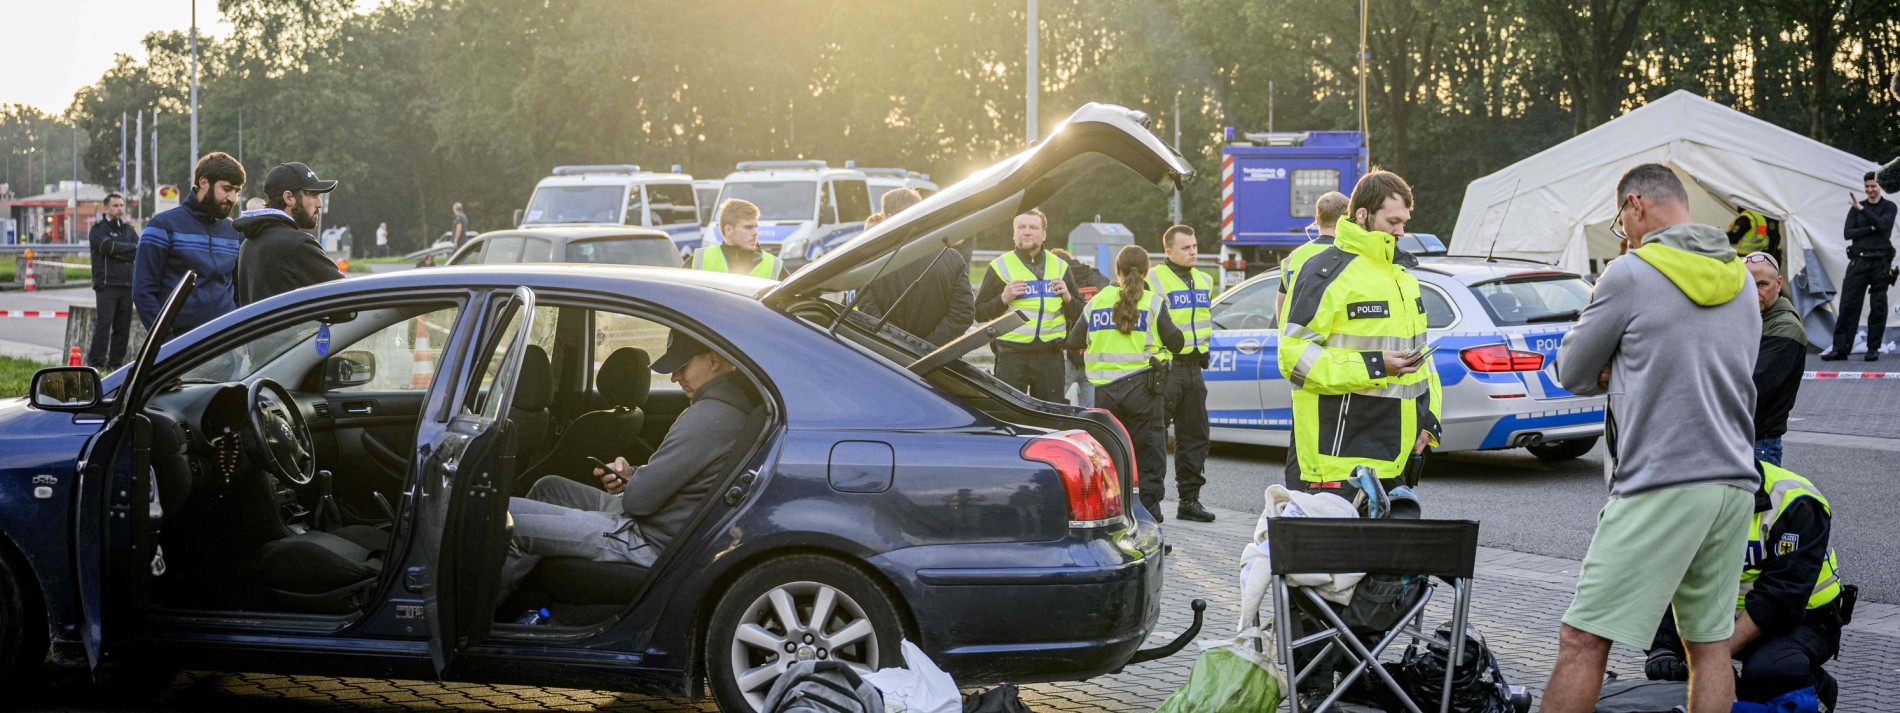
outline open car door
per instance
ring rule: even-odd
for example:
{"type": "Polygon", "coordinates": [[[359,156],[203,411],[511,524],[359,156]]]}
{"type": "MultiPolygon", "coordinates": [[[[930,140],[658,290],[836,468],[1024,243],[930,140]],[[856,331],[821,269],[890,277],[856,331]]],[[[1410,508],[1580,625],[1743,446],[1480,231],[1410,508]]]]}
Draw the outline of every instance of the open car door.
{"type": "Polygon", "coordinates": [[[81,634],[91,667],[98,668],[108,644],[126,636],[130,621],[146,604],[151,578],[163,570],[151,524],[152,480],[149,454],[151,431],[141,409],[154,390],[147,385],[155,358],[172,327],[177,312],[196,286],[197,274],[188,270],[169,296],[107,410],[107,420],[99,432],[88,441],[77,464],[79,484],[73,541],[83,622],[81,634]]]}
{"type": "Polygon", "coordinates": [[[489,631],[510,530],[507,508],[515,471],[515,434],[508,417],[535,311],[535,293],[522,286],[488,312],[474,345],[473,369],[456,386],[453,417],[425,466],[416,493],[418,498],[417,545],[425,557],[434,556],[432,583],[423,596],[431,632],[430,651],[438,676],[448,669],[457,653],[483,640],[489,631]]]}

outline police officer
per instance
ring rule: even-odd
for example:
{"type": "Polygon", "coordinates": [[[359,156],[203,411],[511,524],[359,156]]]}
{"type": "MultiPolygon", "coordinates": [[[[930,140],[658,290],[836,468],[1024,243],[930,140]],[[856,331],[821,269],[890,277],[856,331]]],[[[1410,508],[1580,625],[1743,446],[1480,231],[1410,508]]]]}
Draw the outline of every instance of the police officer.
{"type": "Polygon", "coordinates": [[[1891,239],[1897,211],[1894,201],[1884,200],[1874,172],[1864,174],[1865,201],[1854,201],[1844,227],[1849,263],[1843,281],[1832,351],[1821,354],[1821,359],[1829,361],[1845,359],[1852,349],[1864,298],[1869,304],[1865,361],[1877,361],[1887,319],[1887,289],[1890,284],[1890,266],[1895,254],[1891,239]]]}
{"type": "MultiPolygon", "coordinates": [[[[1300,266],[1308,259],[1334,244],[1337,225],[1340,219],[1346,215],[1349,197],[1334,190],[1323,194],[1316,200],[1314,208],[1316,237],[1295,248],[1281,263],[1281,277],[1276,306],[1276,324],[1284,324],[1286,316],[1285,309],[1286,299],[1300,266]]],[[[1296,450],[1290,437],[1284,473],[1285,485],[1290,489],[1298,489],[1303,487],[1296,450]]]]}
{"type": "Polygon", "coordinates": [[[742,199],[727,199],[719,206],[718,219],[723,240],[719,245],[694,251],[693,269],[742,274],[777,280],[781,277],[782,265],[778,258],[761,249],[758,242],[758,233],[760,212],[756,205],[742,199]]]}
{"type": "Polygon", "coordinates": [[[1411,188],[1396,174],[1377,170],[1360,179],[1348,204],[1348,215],[1336,222],[1336,242],[1299,265],[1285,309],[1278,355],[1279,369],[1293,387],[1294,447],[1302,479],[1308,490],[1327,490],[1352,500],[1356,492],[1347,480],[1355,466],[1369,466],[1381,480],[1396,479],[1405,469],[1411,456],[1419,454],[1439,436],[1439,382],[1427,351],[1426,324],[1418,283],[1401,261],[1407,256],[1395,246],[1413,205],[1411,188]]]}
{"type": "Polygon", "coordinates": [[[1761,213],[1752,209],[1742,209],[1731,222],[1726,232],[1727,236],[1739,255],[1745,255],[1757,252],[1768,251],[1772,252],[1770,223],[1767,217],[1761,213]]]}
{"type": "Polygon", "coordinates": [[[1000,336],[993,344],[996,354],[994,376],[1037,400],[1064,402],[1065,380],[1063,348],[1070,323],[1080,315],[1082,301],[1067,262],[1043,250],[1048,221],[1042,212],[1032,208],[1014,217],[1013,226],[1014,249],[992,261],[979,288],[975,306],[977,322],[992,320],[1011,309],[1022,311],[1029,319],[1023,326],[1000,336]]]}
{"type": "Polygon", "coordinates": [[[1206,274],[1193,270],[1198,257],[1198,241],[1191,226],[1173,225],[1161,237],[1167,261],[1148,270],[1148,288],[1164,298],[1171,321],[1184,332],[1183,346],[1163,355],[1172,362],[1164,397],[1164,411],[1173,424],[1175,436],[1174,473],[1179,492],[1178,519],[1210,523],[1216,518],[1198,502],[1198,493],[1205,482],[1204,467],[1210,444],[1206,385],[1202,374],[1207,365],[1212,328],[1209,308],[1213,282],[1206,274]]]}
{"type": "MultiPolygon", "coordinates": [[[[1734,659],[1743,663],[1736,690],[1738,700],[1760,704],[1791,692],[1811,687],[1826,710],[1834,710],[1839,686],[1822,664],[1838,652],[1842,627],[1851,619],[1856,589],[1839,581],[1837,554],[1830,548],[1831,505],[1810,480],[1777,466],[1761,462],[1762,487],[1755,495],[1757,512],[1751,518],[1738,599],[1735,630],[1729,641],[1734,659]]],[[[1687,680],[1688,674],[1672,613],[1666,613],[1647,657],[1645,672],[1651,680],[1687,680]]]]}
{"type": "Polygon", "coordinates": [[[1078,320],[1066,338],[1068,347],[1084,349],[1084,364],[1089,381],[1096,385],[1096,404],[1118,418],[1134,442],[1141,502],[1158,522],[1165,520],[1159,507],[1165,493],[1166,420],[1163,395],[1168,353],[1183,349],[1183,335],[1171,319],[1162,296],[1145,288],[1151,262],[1145,250],[1135,244],[1122,247],[1115,261],[1115,284],[1102,288],[1088,302],[1084,319],[1078,320]]]}

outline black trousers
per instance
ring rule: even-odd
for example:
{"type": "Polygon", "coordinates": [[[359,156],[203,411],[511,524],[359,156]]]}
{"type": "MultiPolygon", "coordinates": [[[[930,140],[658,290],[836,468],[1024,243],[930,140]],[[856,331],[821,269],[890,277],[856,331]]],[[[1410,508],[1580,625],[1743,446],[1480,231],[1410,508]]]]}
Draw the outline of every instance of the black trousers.
{"type": "Polygon", "coordinates": [[[1163,400],[1150,383],[1149,372],[1144,371],[1105,385],[1098,385],[1096,392],[1096,406],[1107,410],[1120,421],[1133,440],[1141,502],[1150,513],[1158,513],[1166,491],[1166,438],[1163,400]]]}
{"type": "MultiPolygon", "coordinates": [[[[1838,695],[1838,684],[1823,667],[1824,663],[1835,656],[1840,644],[1841,632],[1838,615],[1827,607],[1808,611],[1806,620],[1784,634],[1759,637],[1734,655],[1742,665],[1736,684],[1737,699],[1744,702],[1763,703],[1790,692],[1812,687],[1820,700],[1830,710],[1834,709],[1838,695]]],[[[1650,649],[1665,648],[1682,656],[1683,647],[1674,624],[1673,609],[1668,609],[1650,649]]]]}
{"type": "Polygon", "coordinates": [[[1198,495],[1205,482],[1205,463],[1210,447],[1209,418],[1206,405],[1208,392],[1199,363],[1185,363],[1178,358],[1170,371],[1164,395],[1164,408],[1167,418],[1172,422],[1175,434],[1174,475],[1181,503],[1198,502],[1198,495]]]}
{"type": "Polygon", "coordinates": [[[134,309],[130,287],[107,287],[95,288],[96,302],[95,322],[86,364],[106,372],[124,363],[129,340],[130,324],[134,309]]]}
{"type": "Polygon", "coordinates": [[[1884,336],[1888,307],[1887,274],[1891,257],[1883,255],[1874,257],[1856,257],[1851,260],[1845,274],[1839,303],[1840,309],[1834,336],[1834,354],[1846,355],[1850,352],[1859,323],[1864,297],[1868,305],[1867,326],[1868,353],[1877,353],[1884,336]]]}
{"type": "Polygon", "coordinates": [[[994,374],[998,379],[1034,398],[1057,403],[1067,403],[1064,394],[1066,389],[1065,354],[1057,349],[1015,349],[999,346],[997,353],[994,374]]]}

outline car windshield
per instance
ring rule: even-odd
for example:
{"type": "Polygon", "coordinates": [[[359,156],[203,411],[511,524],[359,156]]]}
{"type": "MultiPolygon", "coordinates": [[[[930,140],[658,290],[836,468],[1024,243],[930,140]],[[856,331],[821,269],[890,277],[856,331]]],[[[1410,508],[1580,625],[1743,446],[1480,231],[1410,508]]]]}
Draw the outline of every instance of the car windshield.
{"type": "Polygon", "coordinates": [[[1542,273],[1516,276],[1472,286],[1473,290],[1497,326],[1512,326],[1548,321],[1573,321],[1589,302],[1591,286],[1576,275],[1542,273]]]}
{"type": "Polygon", "coordinates": [[[720,202],[735,198],[749,201],[759,207],[762,221],[804,221],[813,220],[816,212],[817,181],[768,181],[729,183],[725,185],[720,202]]]}
{"type": "Polygon", "coordinates": [[[585,186],[544,186],[537,189],[524,216],[523,224],[593,223],[621,223],[620,214],[628,190],[625,186],[603,185],[585,186]]]}
{"type": "Polygon", "coordinates": [[[573,263],[632,265],[642,265],[666,267],[677,267],[681,265],[681,255],[670,240],[653,237],[618,237],[569,242],[566,247],[565,261],[573,263]]]}

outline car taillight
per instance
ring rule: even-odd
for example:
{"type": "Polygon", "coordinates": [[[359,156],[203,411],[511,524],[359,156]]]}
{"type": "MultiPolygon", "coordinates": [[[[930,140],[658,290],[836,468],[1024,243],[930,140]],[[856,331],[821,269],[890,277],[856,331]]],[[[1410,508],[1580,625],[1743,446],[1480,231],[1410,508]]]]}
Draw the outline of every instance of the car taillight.
{"type": "Polygon", "coordinates": [[[1500,343],[1462,349],[1460,356],[1465,365],[1472,371],[1487,373],[1537,371],[1543,369],[1544,357],[1541,353],[1512,350],[1500,343]]]}
{"type": "Polygon", "coordinates": [[[1071,528],[1088,528],[1117,524],[1124,515],[1122,492],[1118,475],[1108,454],[1094,438],[1079,429],[1033,437],[1022,448],[1023,459],[1044,463],[1055,469],[1061,477],[1067,496],[1071,528]]]}
{"type": "Polygon", "coordinates": [[[1131,486],[1135,491],[1139,491],[1139,472],[1136,460],[1136,455],[1133,451],[1133,441],[1127,429],[1113,413],[1105,409],[1099,408],[1091,408],[1087,411],[1102,414],[1115,427],[1123,442],[1129,446],[1128,457],[1130,468],[1130,480],[1131,486]]]}
{"type": "Polygon", "coordinates": [[[1236,258],[1225,260],[1222,264],[1222,268],[1226,270],[1244,270],[1247,264],[1245,258],[1236,258]]]}

